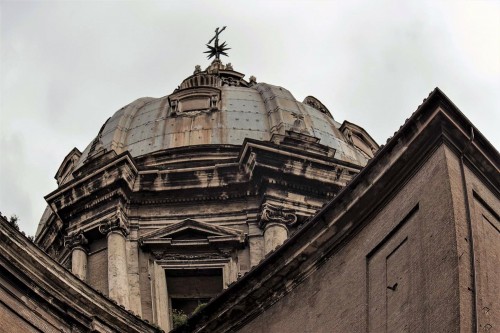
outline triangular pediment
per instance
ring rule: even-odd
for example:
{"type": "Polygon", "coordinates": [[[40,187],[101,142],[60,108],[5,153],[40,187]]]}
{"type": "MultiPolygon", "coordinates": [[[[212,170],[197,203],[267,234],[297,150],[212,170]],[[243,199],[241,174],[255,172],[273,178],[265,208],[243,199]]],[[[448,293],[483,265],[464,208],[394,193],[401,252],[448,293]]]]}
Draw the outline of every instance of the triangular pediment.
{"type": "Polygon", "coordinates": [[[182,221],[156,230],[143,236],[141,239],[141,244],[176,244],[181,245],[220,242],[243,242],[245,237],[242,231],[235,229],[211,224],[190,219],[187,219],[182,221]]]}

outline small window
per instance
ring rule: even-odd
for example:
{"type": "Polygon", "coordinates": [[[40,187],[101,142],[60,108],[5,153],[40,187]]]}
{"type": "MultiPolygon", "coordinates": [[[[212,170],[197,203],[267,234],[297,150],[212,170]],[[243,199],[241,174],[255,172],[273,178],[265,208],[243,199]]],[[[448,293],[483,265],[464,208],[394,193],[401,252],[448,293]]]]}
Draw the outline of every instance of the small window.
{"type": "Polygon", "coordinates": [[[185,315],[191,315],[197,307],[208,302],[212,298],[218,294],[223,290],[223,285],[222,268],[198,268],[194,269],[166,269],[167,288],[172,310],[182,311],[185,315]]]}

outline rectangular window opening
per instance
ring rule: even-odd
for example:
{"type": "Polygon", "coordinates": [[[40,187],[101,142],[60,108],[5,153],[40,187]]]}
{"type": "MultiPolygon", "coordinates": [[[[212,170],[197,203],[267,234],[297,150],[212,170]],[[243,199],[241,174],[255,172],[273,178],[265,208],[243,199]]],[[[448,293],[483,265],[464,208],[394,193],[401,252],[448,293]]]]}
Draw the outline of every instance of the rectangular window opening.
{"type": "Polygon", "coordinates": [[[188,316],[192,314],[200,305],[208,303],[211,299],[223,290],[223,272],[222,268],[188,268],[184,269],[167,269],[166,274],[168,294],[170,299],[172,310],[178,313],[180,311],[188,316]]]}

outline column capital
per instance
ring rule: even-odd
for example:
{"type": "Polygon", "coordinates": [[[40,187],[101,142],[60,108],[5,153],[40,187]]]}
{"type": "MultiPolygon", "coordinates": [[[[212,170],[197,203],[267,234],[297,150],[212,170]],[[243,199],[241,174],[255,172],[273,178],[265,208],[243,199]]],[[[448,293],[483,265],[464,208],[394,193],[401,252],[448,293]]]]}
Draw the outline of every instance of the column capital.
{"type": "Polygon", "coordinates": [[[114,232],[119,232],[124,236],[128,236],[130,232],[125,222],[125,217],[120,206],[116,206],[116,212],[112,216],[104,221],[99,225],[98,229],[102,234],[107,235],[111,232],[116,231],[114,232]]]}
{"type": "Polygon", "coordinates": [[[264,230],[268,224],[280,224],[286,226],[293,224],[297,221],[297,217],[294,210],[285,208],[281,206],[274,205],[269,203],[264,203],[262,206],[262,210],[260,218],[259,227],[264,230]]]}
{"type": "Polygon", "coordinates": [[[83,230],[80,229],[80,230],[76,232],[64,237],[64,246],[69,249],[71,250],[77,247],[80,247],[86,250],[86,245],[88,244],[88,240],[87,239],[84,235],[83,230]]]}
{"type": "Polygon", "coordinates": [[[119,232],[126,236],[130,233],[128,228],[120,217],[116,218],[110,219],[103,222],[99,225],[99,230],[102,234],[106,235],[110,233],[111,232],[119,232]]]}

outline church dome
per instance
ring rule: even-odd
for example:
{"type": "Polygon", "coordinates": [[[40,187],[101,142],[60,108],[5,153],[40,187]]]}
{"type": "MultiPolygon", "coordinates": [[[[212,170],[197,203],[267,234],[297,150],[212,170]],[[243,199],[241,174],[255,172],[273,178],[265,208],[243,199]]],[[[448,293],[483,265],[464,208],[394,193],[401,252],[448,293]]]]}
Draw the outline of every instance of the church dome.
{"type": "Polygon", "coordinates": [[[141,98],[123,107],[107,120],[100,130],[97,136],[87,147],[79,157],[75,170],[80,167],[99,151],[114,151],[119,154],[127,150],[134,158],[162,150],[181,147],[204,145],[241,145],[246,138],[272,142],[274,134],[283,135],[290,131],[316,138],[319,144],[335,149],[334,158],[358,165],[364,166],[370,156],[370,151],[364,152],[349,142],[341,131],[341,124],[336,122],[326,107],[314,97],[309,96],[302,102],[297,101],[291,93],[285,88],[265,83],[257,83],[253,75],[248,81],[244,79],[244,74],[234,71],[231,64],[224,65],[218,59],[203,71],[197,65],[194,74],[184,80],[172,94],[158,98],[141,98]]]}
{"type": "Polygon", "coordinates": [[[40,222],[36,238],[37,244],[76,275],[126,308],[170,331],[170,313],[175,310],[191,314],[197,306],[215,296],[259,263],[347,186],[373,155],[378,146],[362,128],[346,121],[340,124],[319,100],[309,95],[301,103],[285,88],[257,81],[252,75],[247,81],[245,75],[220,61],[219,55],[224,54],[225,43],[218,44],[217,36],[223,30],[216,29],[215,45],[209,52],[217,57],[204,71],[199,66],[168,96],[157,98],[140,98],[117,111],[103,125],[83,152],[75,148],[64,159],[56,174],[58,188],[44,197],[49,205],[40,222]]]}

